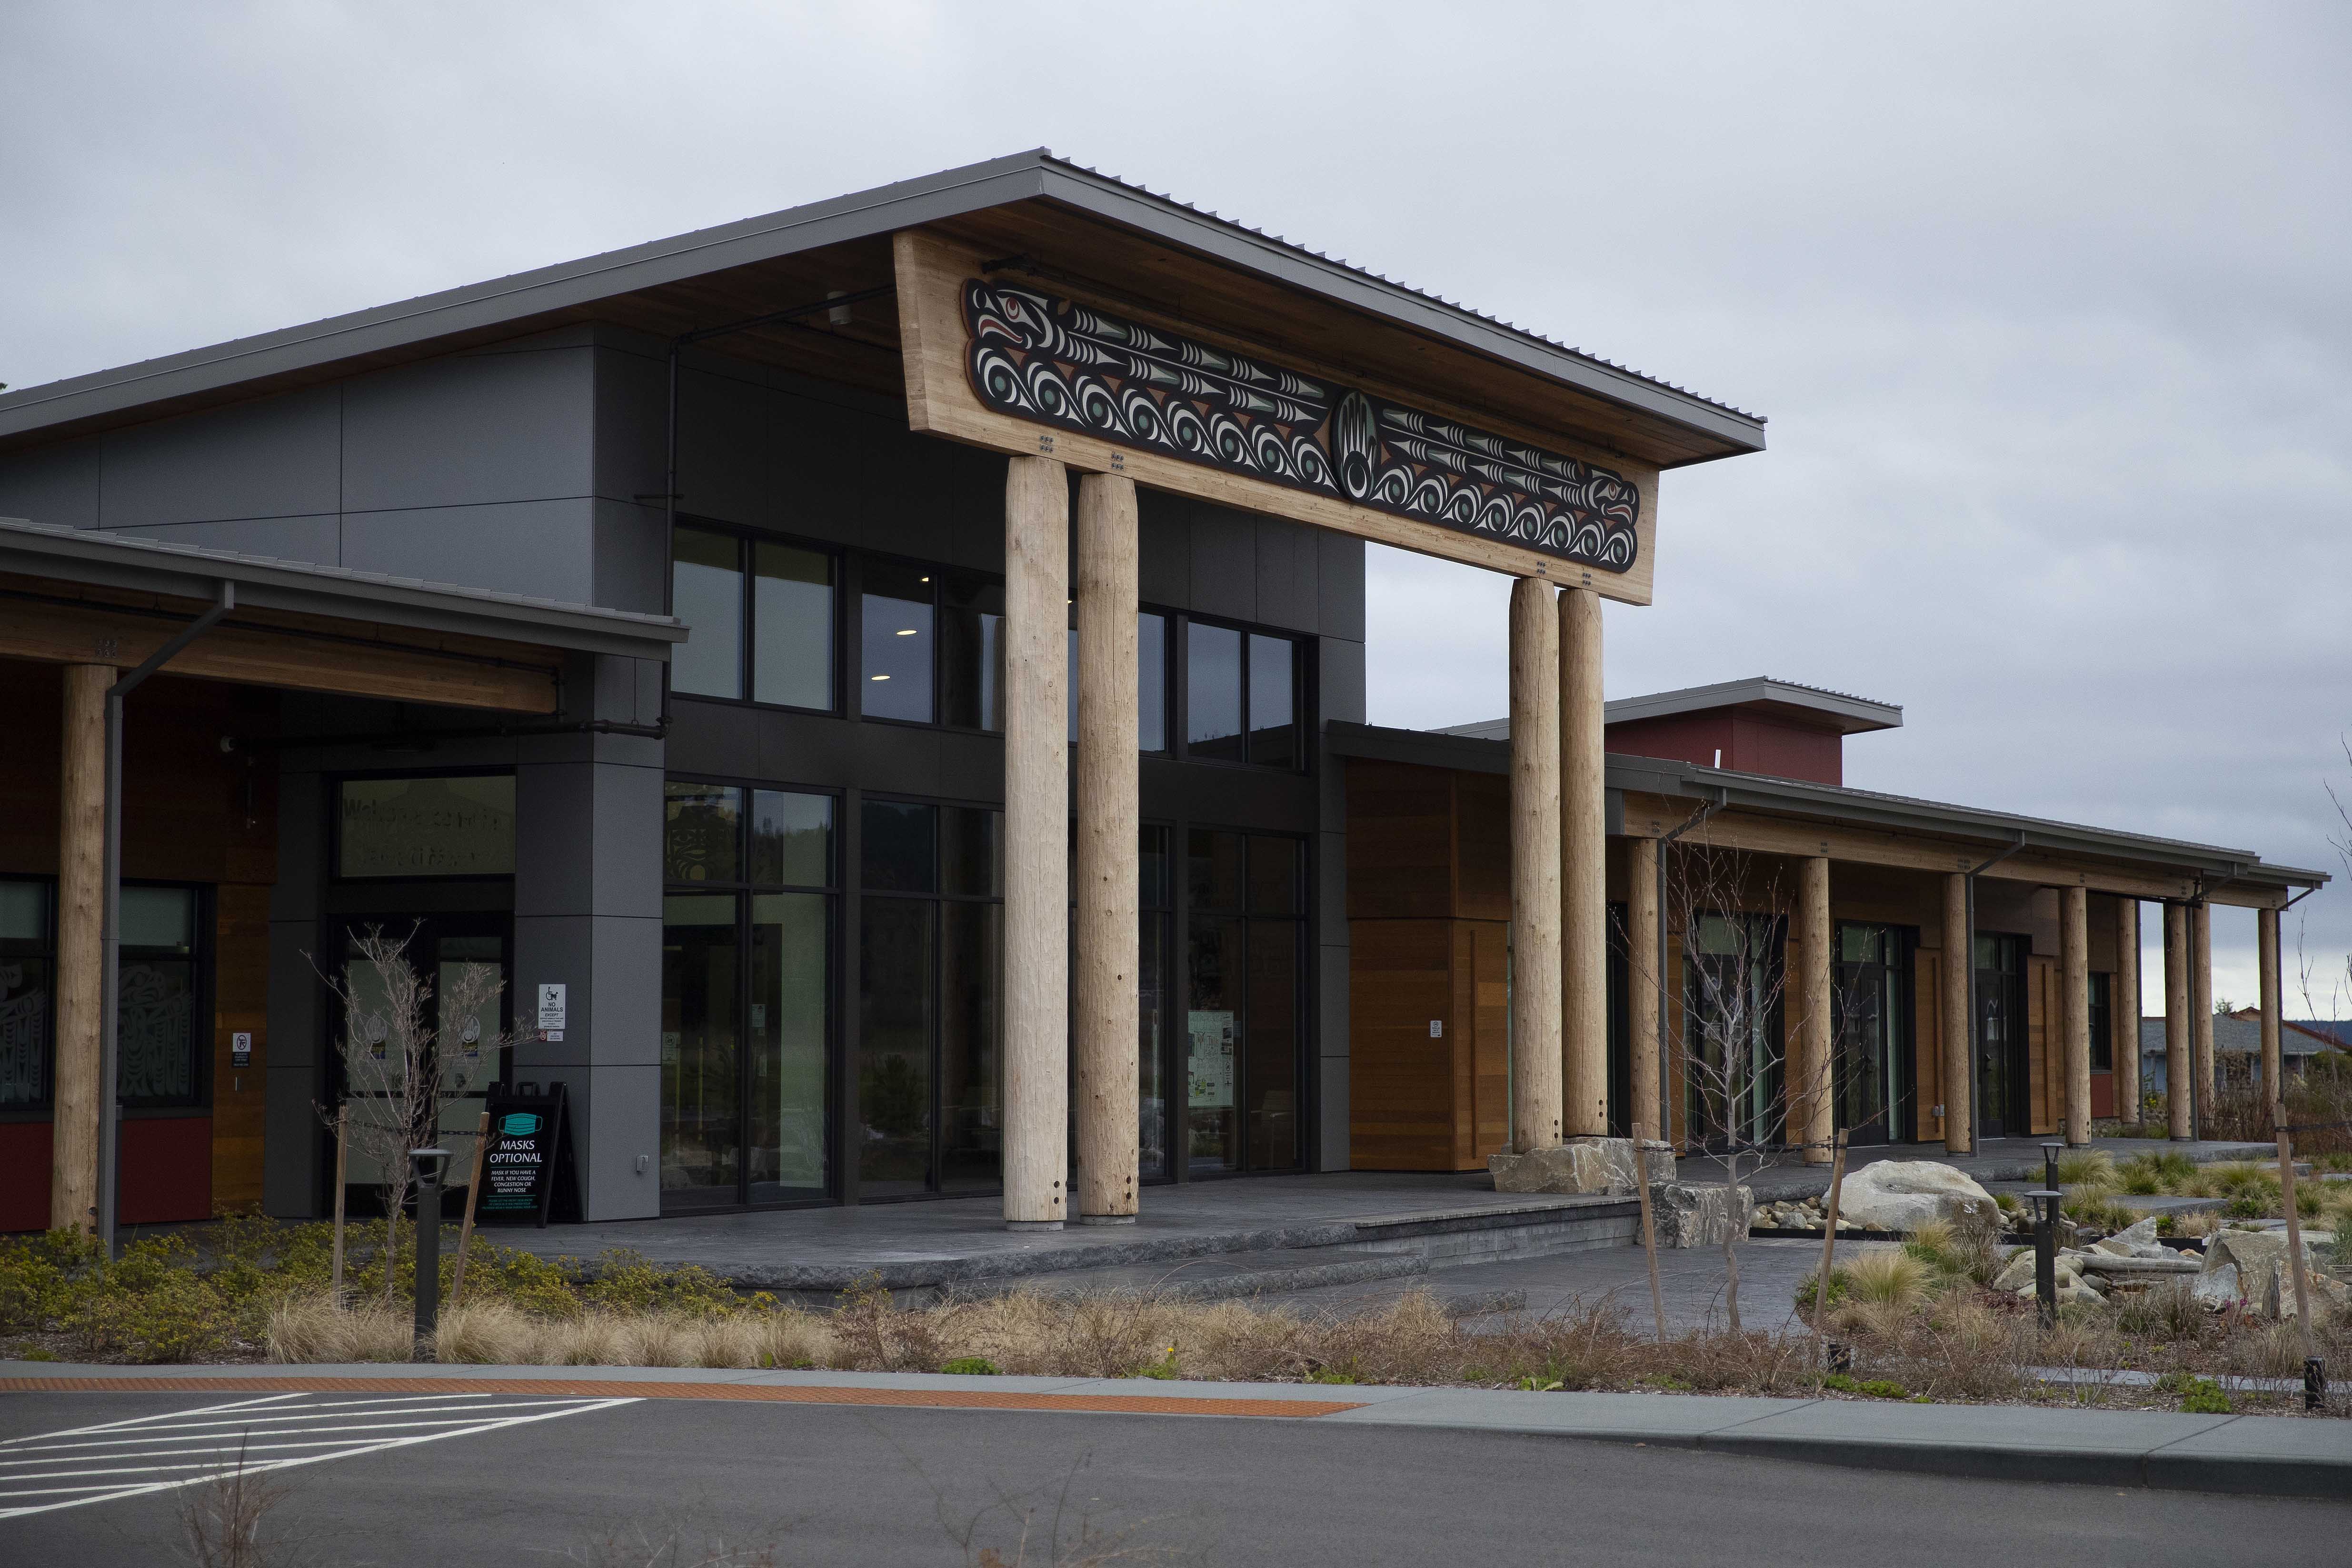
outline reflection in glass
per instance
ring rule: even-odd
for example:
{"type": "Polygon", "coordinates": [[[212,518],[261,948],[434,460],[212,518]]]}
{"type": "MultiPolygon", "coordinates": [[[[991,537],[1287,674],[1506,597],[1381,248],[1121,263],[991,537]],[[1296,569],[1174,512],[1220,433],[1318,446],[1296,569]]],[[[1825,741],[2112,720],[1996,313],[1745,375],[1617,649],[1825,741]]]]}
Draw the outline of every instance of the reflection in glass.
{"type": "Polygon", "coordinates": [[[870,563],[864,570],[860,676],[861,710],[866,716],[928,723],[934,721],[934,590],[929,573],[870,563]]]}
{"type": "Polygon", "coordinates": [[[1003,589],[1000,584],[949,574],[942,596],[940,722],[950,725],[994,731],[1003,730],[1003,589]]]}
{"type": "Polygon", "coordinates": [[[1195,917],[1191,922],[1188,957],[1186,1068],[1187,1155],[1191,1168],[1197,1171],[1238,1169],[1241,1162],[1237,1075],[1247,973],[1245,924],[1239,918],[1195,917]]]}
{"type": "Polygon", "coordinates": [[[1691,921],[1686,939],[1685,1017],[1702,1069],[1686,1075],[1686,1116],[1713,1146],[1728,1140],[1758,1143],[1777,1140],[1780,1124],[1780,1008],[1781,955],[1780,923],[1773,915],[1704,914],[1691,921]]]}
{"type": "Polygon", "coordinates": [[[864,886],[870,890],[928,892],[935,890],[935,835],[939,807],[868,799],[863,805],[861,858],[864,886]]]}
{"type": "Polygon", "coordinates": [[[1248,761],[1262,765],[1294,768],[1298,763],[1297,731],[1295,722],[1295,645],[1288,639],[1253,634],[1249,639],[1249,729],[1248,761]]]}
{"type": "Polygon", "coordinates": [[[1257,1170],[1289,1168],[1297,1162],[1297,1060],[1300,1039],[1299,995],[1301,930],[1295,922],[1255,920],[1248,925],[1248,988],[1245,1047],[1248,1163],[1257,1170]]]}
{"type": "Polygon", "coordinates": [[[665,879],[672,882],[733,882],[740,880],[740,851],[743,792],[738,787],[671,779],[665,781],[665,879]]]}
{"type": "Polygon", "coordinates": [[[661,1047],[661,1182],[664,1192],[720,1204],[735,1202],[740,1173],[741,1125],[740,1099],[740,1042],[735,896],[730,894],[666,897],[661,1047]]]}
{"type": "Polygon", "coordinates": [[[1188,752],[1194,758],[1242,762],[1242,634],[1234,629],[1192,623],[1187,631],[1187,670],[1186,733],[1188,752]]]}
{"type": "Polygon", "coordinates": [[[998,980],[1002,967],[1002,906],[994,903],[942,903],[941,1023],[940,1054],[944,1132],[941,1190],[994,1189],[1002,1182],[1002,1005],[998,980]]]}
{"type": "Polygon", "coordinates": [[[1001,838],[1003,813],[981,808],[940,807],[940,812],[941,890],[950,894],[1002,896],[1003,889],[1003,847],[1001,838]]]}
{"type": "Polygon", "coordinates": [[[793,792],[759,790],[752,792],[751,846],[751,881],[761,885],[829,886],[832,880],[832,837],[833,801],[830,796],[793,792]]]}
{"type": "Polygon", "coordinates": [[[674,530],[672,614],[691,629],[688,640],[675,648],[669,668],[672,691],[725,698],[742,697],[742,580],[740,542],[732,536],[681,526],[674,530]]]}
{"type": "Polygon", "coordinates": [[[0,881],[0,1110],[37,1109],[48,1100],[49,1016],[52,960],[48,951],[47,889],[42,883],[0,881]]]}
{"type": "Polygon", "coordinates": [[[1188,851],[1187,859],[1189,902],[1194,910],[1243,910],[1243,835],[1205,828],[1192,828],[1187,834],[1188,851]]]}
{"type": "Polygon", "coordinates": [[[1248,911],[1254,915],[1296,915],[1301,912],[1300,895],[1305,847],[1298,839],[1255,835],[1248,840],[1248,911]]]}
{"type": "Polygon", "coordinates": [[[1838,927],[1832,1013],[1834,1039],[1832,1088],[1836,1124],[1857,1144],[1884,1144],[1901,1135],[1899,1068],[1908,1047],[1902,994],[1901,937],[1894,927],[1874,923],[1843,922],[1838,927]]]}
{"type": "Polygon", "coordinates": [[[834,707],[833,558],[822,552],[770,542],[753,545],[754,598],[753,698],[757,701],[829,710],[834,707]]]}
{"type": "Polygon", "coordinates": [[[1161,752],[1168,750],[1167,718],[1167,620],[1161,616],[1145,611],[1138,616],[1139,749],[1146,752],[1161,752]]]}
{"type": "Polygon", "coordinates": [[[857,1089],[861,1132],[857,1157],[862,1197],[918,1194],[928,1188],[930,1173],[933,942],[933,902],[926,900],[869,898],[860,901],[860,1029],[857,1089]]]}
{"type": "Polygon", "coordinates": [[[825,1057],[828,952],[826,899],[816,893],[758,894],[751,899],[751,1000],[747,1033],[751,1075],[750,1198],[754,1204],[814,1195],[825,1186],[825,1057]]]}
{"type": "Polygon", "coordinates": [[[1164,911],[1147,909],[1139,913],[1139,994],[1138,1054],[1139,1172],[1146,1178],[1168,1174],[1166,1057],[1164,1031],[1168,932],[1171,917],[1164,911]]]}

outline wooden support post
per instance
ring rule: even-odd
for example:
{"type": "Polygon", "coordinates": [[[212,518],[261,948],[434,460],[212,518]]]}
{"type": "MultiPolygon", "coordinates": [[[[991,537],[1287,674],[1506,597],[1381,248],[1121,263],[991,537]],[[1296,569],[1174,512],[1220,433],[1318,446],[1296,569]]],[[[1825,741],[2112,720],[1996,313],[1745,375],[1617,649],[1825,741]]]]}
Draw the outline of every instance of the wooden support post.
{"type": "Polygon", "coordinates": [[[1661,846],[1656,838],[1642,837],[1629,840],[1628,919],[1625,940],[1628,955],[1629,1098],[1634,1118],[1664,1126],[1662,1026],[1663,989],[1660,977],[1661,846]]]}
{"type": "Polygon", "coordinates": [[[2190,961],[2189,976],[2190,1038],[2193,1044],[2194,1106],[2198,1121],[2197,1136],[2205,1136],[2212,1115],[2216,1079],[2214,1047],[2210,906],[2200,900],[2188,906],[2190,961]]]}
{"type": "Polygon", "coordinates": [[[1079,481],[1076,533],[1078,664],[1076,779],[1076,1058],[1078,1212],[1082,1224],[1132,1224],[1139,1211],[1139,866],[1138,615],[1138,513],[1134,481],[1121,474],[1086,474],[1079,481]]]}
{"type": "Polygon", "coordinates": [[[2260,1039],[2262,1083],[2265,1097],[2283,1103],[2285,1089],[2282,1044],[2282,988],[2280,938],[2280,912],[2267,907],[2257,911],[2258,981],[2261,1015],[2260,1039]]]}
{"type": "Polygon", "coordinates": [[[1518,1154],[1559,1144],[1562,1134],[1562,1025],[1561,883],[1558,624],[1551,586],[1541,579],[1521,578],[1513,583],[1509,616],[1510,786],[1511,1009],[1512,1150],[1518,1154]]]}
{"type": "Polygon", "coordinates": [[[1969,1010],[1969,975],[1973,959],[1973,941],[1969,921],[1967,876],[1954,871],[1945,877],[1942,919],[1944,962],[1941,973],[1943,1134],[1948,1153],[1973,1153],[1971,1110],[1973,1053],[1973,1031],[1969,1010]]]}
{"type": "Polygon", "coordinates": [[[1830,862],[1826,857],[1806,857],[1800,859],[1799,941],[1801,973],[1795,1070],[1787,1076],[1787,1097],[1791,1142],[1801,1142],[1804,1163],[1831,1164],[1834,1123],[1833,1069],[1833,963],[1830,890],[1830,862]]]}
{"type": "Polygon", "coordinates": [[[1608,1046],[1606,910],[1606,826],[1601,600],[1593,590],[1570,587],[1559,594],[1562,953],[1561,963],[1563,1134],[1570,1137],[1607,1135],[1608,1046]]]}
{"type": "Polygon", "coordinates": [[[453,1309],[458,1304],[463,1283],[467,1252],[479,1205],[481,1175],[490,1124],[490,1114],[486,1110],[478,1118],[457,1251],[454,1267],[449,1303],[453,1309]]]}
{"type": "Polygon", "coordinates": [[[1068,1070],[1069,789],[1067,762],[1068,492],[1065,467],[1052,458],[1015,455],[1008,462],[1005,528],[1004,700],[1005,703],[1004,1098],[1003,1150],[1003,1214],[1009,1229],[1059,1229],[1066,1216],[1068,1070]]]}
{"type": "Polygon", "coordinates": [[[2071,1147],[2086,1147],[2091,1140],[2089,996],[2087,890],[2080,886],[2060,888],[2060,929],[2064,1082],[2063,1140],[2071,1147]]]}
{"type": "Polygon", "coordinates": [[[1843,1181],[1847,1161],[1847,1142],[1845,1131],[1840,1129],[1834,1135],[1833,1164],[1823,1212],[1823,1245],[1816,1288],[1813,1326],[1818,1337],[1826,1338],[1836,1233],[1843,1181]]]}
{"type": "Polygon", "coordinates": [[[2164,952],[2166,1015],[2165,1052],[2169,1138],[2184,1142],[2194,1137],[2191,1093],[2192,1055],[2190,1044],[2188,917],[2186,905],[2168,901],[2165,910],[2164,952]]]}
{"type": "Polygon", "coordinates": [[[2140,963],[2140,900],[2126,897],[2119,900],[2116,934],[2117,954],[2110,991],[2111,1056],[2116,1111],[2122,1122],[2137,1125],[2142,1119],[2139,1075],[2139,1025],[2142,1009],[2140,963]]]}
{"type": "Polygon", "coordinates": [[[96,1226],[101,1116],[112,1111],[112,1086],[100,1083],[104,891],[103,849],[106,774],[106,693],[117,677],[112,667],[78,664],[66,667],[60,772],[60,823],[55,995],[52,1159],[49,1214],[50,1228],[92,1231],[96,1226]]]}

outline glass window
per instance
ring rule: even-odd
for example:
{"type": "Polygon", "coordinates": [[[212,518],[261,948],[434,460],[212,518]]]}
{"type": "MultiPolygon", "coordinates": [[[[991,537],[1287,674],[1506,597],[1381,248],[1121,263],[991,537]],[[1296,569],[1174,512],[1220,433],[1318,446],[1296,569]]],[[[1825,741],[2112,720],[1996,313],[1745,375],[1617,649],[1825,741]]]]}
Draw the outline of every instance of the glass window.
{"type": "Polygon", "coordinates": [[[870,562],[865,567],[862,603],[861,710],[865,716],[928,723],[936,719],[933,697],[935,589],[930,574],[911,568],[870,562]]]}
{"type": "Polygon", "coordinates": [[[724,1205],[737,1200],[741,1155],[740,992],[736,897],[723,894],[666,898],[663,974],[661,1177],[663,1192],[724,1205]]]}
{"type": "Polygon", "coordinates": [[[862,1131],[857,1155],[861,1196],[882,1197],[919,1194],[928,1190],[930,1169],[934,901],[920,899],[871,898],[862,900],[860,925],[860,1025],[857,1091],[862,1131]]]}
{"type": "Polygon", "coordinates": [[[937,808],[926,805],[868,800],[863,806],[861,859],[865,887],[869,890],[928,892],[935,889],[937,808]]]}
{"type": "Polygon", "coordinates": [[[1169,935],[1173,917],[1169,908],[1171,885],[1169,870],[1171,829],[1149,825],[1140,831],[1139,991],[1139,1140],[1140,1173],[1148,1177],[1168,1173],[1167,1133],[1168,1099],[1165,1035],[1169,935]]]}
{"type": "Polygon", "coordinates": [[[670,667],[671,690],[683,693],[736,699],[742,697],[743,593],[740,542],[730,535],[680,525],[674,530],[672,605],[674,616],[691,629],[688,640],[675,648],[670,667]]]}
{"type": "Polygon", "coordinates": [[[1002,585],[959,574],[947,574],[942,585],[940,722],[949,725],[992,731],[1003,731],[1003,592],[1002,585]]]}
{"type": "Polygon", "coordinates": [[[942,890],[948,893],[1000,898],[1003,891],[1003,846],[1001,841],[1002,812],[980,808],[940,807],[942,890]]]}
{"type": "Polygon", "coordinates": [[[829,710],[834,708],[834,562],[824,552],[764,541],[753,545],[753,626],[754,630],[753,697],[760,702],[829,710]]]}
{"type": "Polygon", "coordinates": [[[1294,1169],[1299,1160],[1299,1058],[1304,1040],[1303,966],[1304,922],[1298,916],[1305,847],[1294,839],[1195,828],[1188,834],[1187,873],[1192,907],[1186,961],[1186,1155],[1193,1170],[1294,1169]]]}
{"type": "Polygon", "coordinates": [[[2113,974],[2103,972],[2093,972],[2088,974],[2089,1047],[2091,1066],[2094,1071],[2109,1071],[2113,1070],[2114,1025],[2111,1005],[2113,974]]]}
{"type": "Polygon", "coordinates": [[[1188,626],[1186,731],[1188,753],[1197,759],[1243,761],[1242,663],[1242,634],[1230,628],[1193,623],[1188,626]]]}
{"type": "Polygon", "coordinates": [[[337,868],[341,878],[425,878],[513,875],[515,852],[515,780],[509,774],[406,779],[347,779],[341,782],[337,827],[337,868]]]}
{"type": "Polygon", "coordinates": [[[829,796],[794,792],[753,790],[751,831],[751,881],[764,886],[826,887],[832,883],[834,802],[829,796]]]}
{"type": "Polygon", "coordinates": [[[666,783],[665,878],[667,881],[734,883],[741,880],[740,848],[743,791],[739,787],[668,779],[666,783]]]}
{"type": "Polygon", "coordinates": [[[1148,752],[1163,752],[1168,750],[1167,716],[1167,618],[1160,615],[1145,611],[1138,616],[1139,750],[1148,752]]]}
{"type": "Polygon", "coordinates": [[[29,881],[0,881],[0,1110],[31,1110],[48,1104],[52,953],[49,946],[47,884],[29,881]]]}
{"type": "Polygon", "coordinates": [[[1243,883],[1243,839],[1242,835],[1198,827],[1188,832],[1188,900],[1194,909],[1240,912],[1244,904],[1243,883]]]}
{"type": "Polygon", "coordinates": [[[751,1096],[748,1159],[751,1202],[759,1203],[819,1195],[826,1182],[826,1043],[828,1038],[829,900],[818,893],[757,894],[751,899],[751,997],[747,1025],[751,1096]]]}
{"type": "Polygon", "coordinates": [[[186,889],[124,886],[120,892],[119,940],[123,947],[182,953],[192,952],[194,933],[194,892],[186,889]]]}
{"type": "Polygon", "coordinates": [[[1254,634],[1249,637],[1249,729],[1248,761],[1262,765],[1291,769],[1298,764],[1298,749],[1295,719],[1295,646],[1289,639],[1254,634]]]}
{"type": "Polygon", "coordinates": [[[1002,906],[994,902],[950,902],[940,905],[943,946],[940,989],[941,1007],[940,1057],[942,1113],[941,1191],[991,1189],[1001,1185],[1003,1125],[1001,1036],[1002,906]]]}

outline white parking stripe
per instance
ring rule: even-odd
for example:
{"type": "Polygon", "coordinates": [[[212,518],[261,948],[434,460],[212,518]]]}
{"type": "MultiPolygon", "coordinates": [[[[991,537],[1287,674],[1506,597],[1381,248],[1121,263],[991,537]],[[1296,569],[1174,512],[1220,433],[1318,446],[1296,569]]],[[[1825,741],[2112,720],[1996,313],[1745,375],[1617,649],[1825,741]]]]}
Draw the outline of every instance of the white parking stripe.
{"type": "Polygon", "coordinates": [[[558,1397],[539,1401],[502,1399],[469,1405],[444,1405],[451,1395],[436,1394],[329,1403],[293,1394],[91,1426],[0,1442],[0,1519],[162,1491],[243,1473],[260,1473],[471,1435],[634,1403],[632,1398],[558,1397]],[[284,1455],[256,1461],[260,1452],[284,1455]],[[252,1442],[276,1436],[293,1441],[252,1442]]]}

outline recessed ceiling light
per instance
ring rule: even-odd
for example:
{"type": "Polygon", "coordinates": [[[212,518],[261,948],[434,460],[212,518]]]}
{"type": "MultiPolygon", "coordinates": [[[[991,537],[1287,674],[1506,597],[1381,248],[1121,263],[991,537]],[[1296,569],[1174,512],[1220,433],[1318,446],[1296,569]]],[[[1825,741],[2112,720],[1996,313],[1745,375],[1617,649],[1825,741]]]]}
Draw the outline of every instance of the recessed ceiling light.
{"type": "Polygon", "coordinates": [[[919,635],[915,628],[908,628],[898,631],[895,635],[903,637],[919,635]]]}
{"type": "Polygon", "coordinates": [[[887,681],[891,678],[886,674],[877,674],[869,679],[874,681],[887,681]]]}

